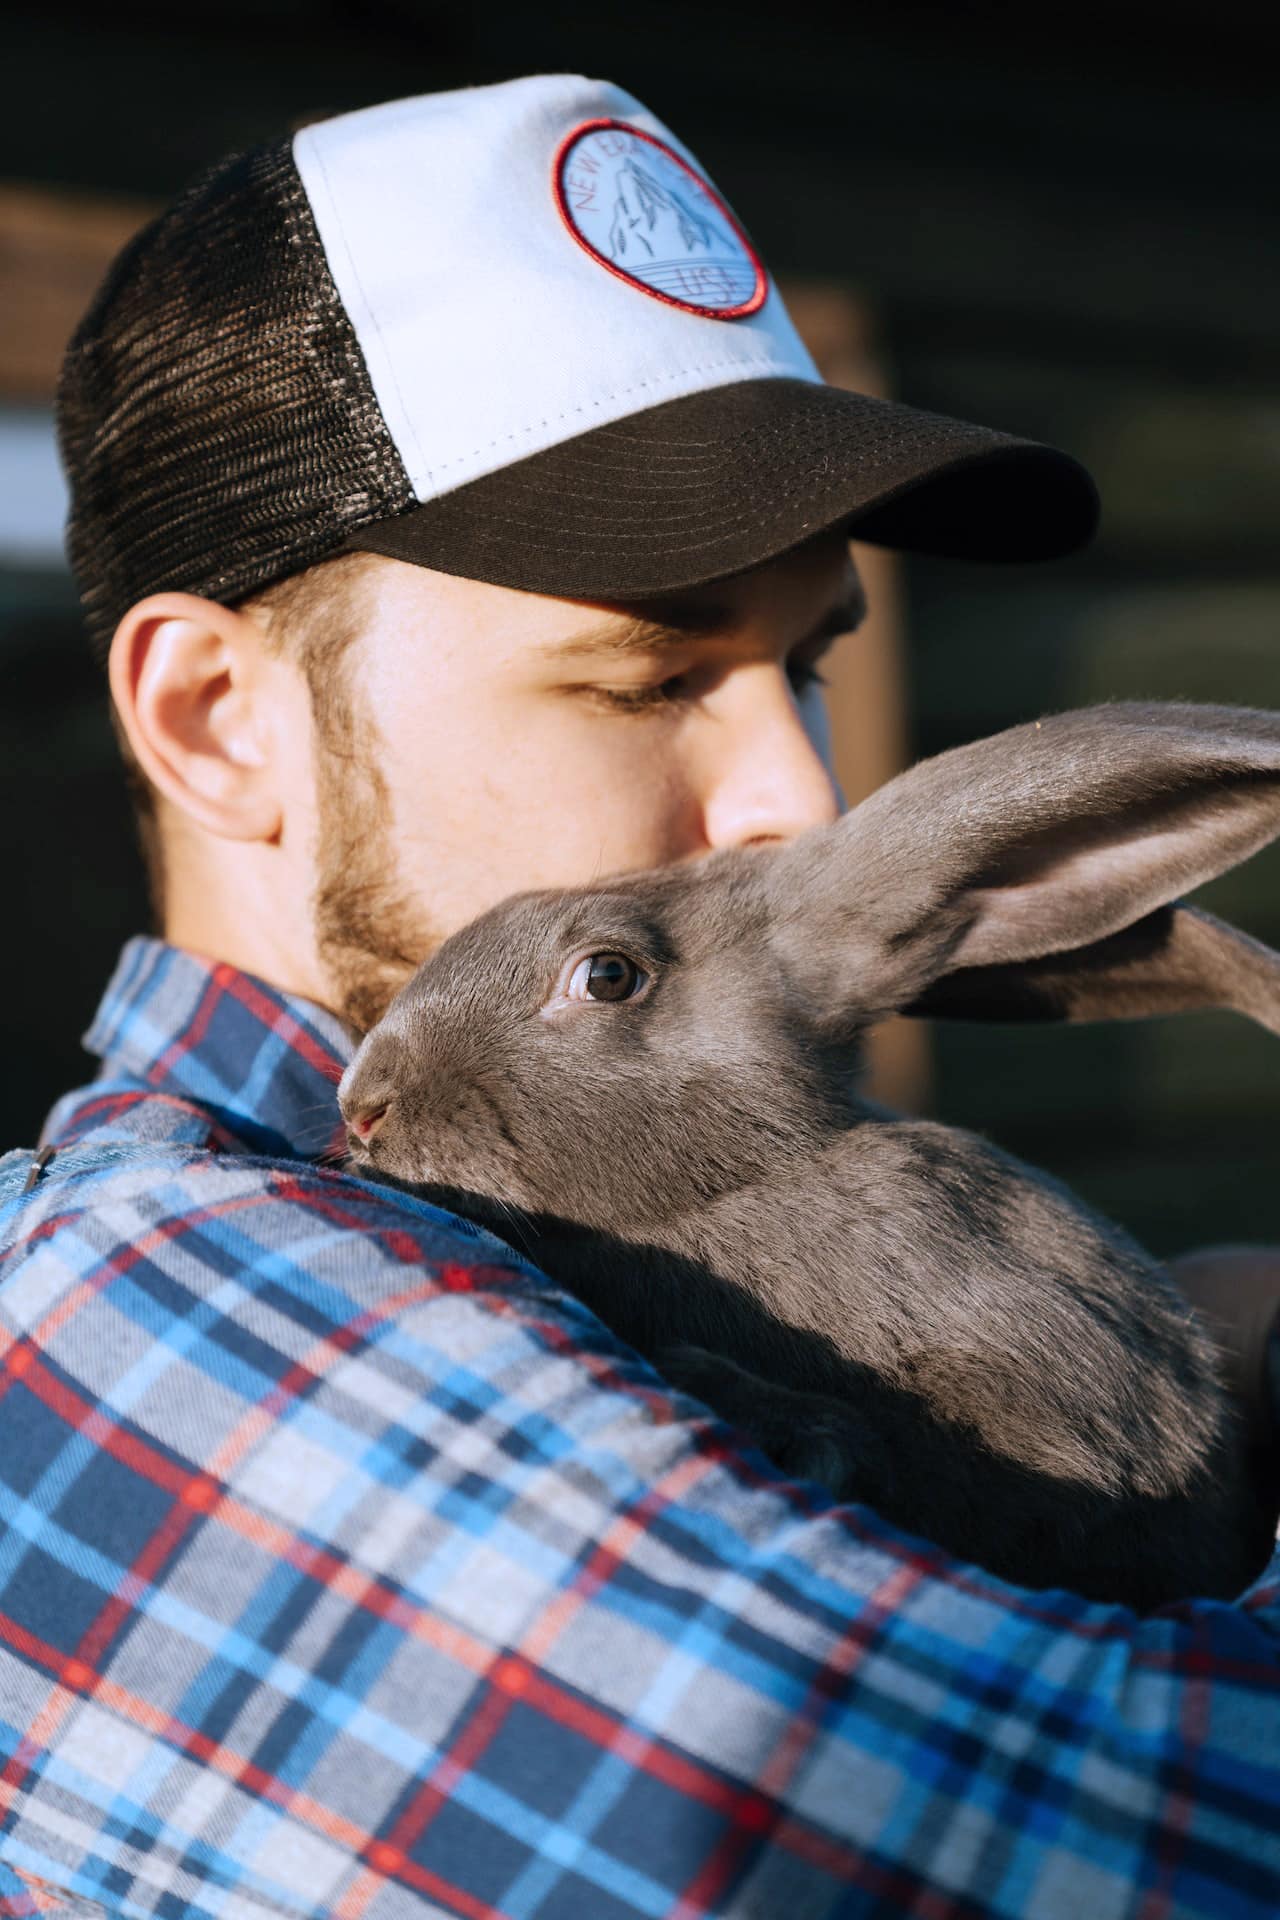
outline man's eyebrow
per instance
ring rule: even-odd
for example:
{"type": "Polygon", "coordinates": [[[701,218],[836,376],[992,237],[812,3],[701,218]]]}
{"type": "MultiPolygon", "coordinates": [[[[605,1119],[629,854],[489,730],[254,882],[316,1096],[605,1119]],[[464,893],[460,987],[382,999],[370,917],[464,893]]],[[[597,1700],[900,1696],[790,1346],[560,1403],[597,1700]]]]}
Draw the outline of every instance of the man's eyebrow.
{"type": "MultiPolygon", "coordinates": [[[[547,655],[551,660],[608,657],[616,658],[677,648],[698,640],[720,638],[732,632],[737,617],[734,609],[724,604],[666,601],[660,617],[616,615],[547,649],[547,655]]],[[[838,602],[829,607],[811,631],[797,640],[789,651],[817,646],[853,631],[867,615],[867,601],[860,585],[845,592],[838,602]]]]}

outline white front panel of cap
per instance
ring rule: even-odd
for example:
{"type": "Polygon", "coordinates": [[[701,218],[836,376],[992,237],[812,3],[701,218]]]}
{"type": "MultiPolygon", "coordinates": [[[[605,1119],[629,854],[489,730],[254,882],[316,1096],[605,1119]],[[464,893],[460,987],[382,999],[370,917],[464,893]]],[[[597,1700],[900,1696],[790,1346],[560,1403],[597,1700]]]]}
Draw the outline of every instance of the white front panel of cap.
{"type": "MultiPolygon", "coordinates": [[[[653,235],[680,232],[670,216],[679,162],[705,180],[688,150],[628,94],[610,85],[573,76],[543,77],[399,101],[310,126],[295,137],[294,156],[340,297],[354,327],[381,410],[421,502],[589,430],[677,397],[746,378],[820,378],[771,282],[755,311],[727,314],[714,309],[737,295],[738,282],[722,277],[751,254],[712,192],[688,203],[699,231],[715,232],[718,281],[707,276],[673,279],[650,269],[644,230],[629,227],[635,197],[612,189],[620,224],[575,211],[574,171],[557,194],[557,158],[574,131],[594,120],[621,121],[661,144],[647,173],[667,200],[654,214],[653,235]],[[608,250],[631,234],[630,251],[611,267],[608,250]]],[[[580,152],[608,151],[588,142],[580,152]]]]}

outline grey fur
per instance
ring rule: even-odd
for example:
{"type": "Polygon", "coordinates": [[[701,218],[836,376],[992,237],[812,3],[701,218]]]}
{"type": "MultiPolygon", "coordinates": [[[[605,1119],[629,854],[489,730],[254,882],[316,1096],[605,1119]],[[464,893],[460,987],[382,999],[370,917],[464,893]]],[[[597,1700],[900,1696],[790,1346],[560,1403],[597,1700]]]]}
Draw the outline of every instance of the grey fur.
{"type": "Polygon", "coordinates": [[[735,851],[582,889],[515,896],[459,931],[417,972],[361,1046],[339,1089],[347,1120],[389,1109],[355,1163],[480,1219],[529,1255],[677,1382],[748,1431],[776,1461],[1009,1578],[1149,1607],[1188,1593],[1233,1595],[1261,1569],[1273,1529],[1207,1334],[1161,1269],[1130,1239],[1052,1180],[969,1133],[884,1113],[857,1095],[860,1037],[870,1021],[896,1010],[1077,1018],[1222,1004],[1280,1024],[1280,959],[1222,924],[1170,903],[1280,834],[1280,716],[1223,708],[1117,705],[1047,718],[919,764],[832,826],[773,849],[735,851]],[[638,998],[542,1010],[579,956],[628,954],[651,978],[638,998]]]}

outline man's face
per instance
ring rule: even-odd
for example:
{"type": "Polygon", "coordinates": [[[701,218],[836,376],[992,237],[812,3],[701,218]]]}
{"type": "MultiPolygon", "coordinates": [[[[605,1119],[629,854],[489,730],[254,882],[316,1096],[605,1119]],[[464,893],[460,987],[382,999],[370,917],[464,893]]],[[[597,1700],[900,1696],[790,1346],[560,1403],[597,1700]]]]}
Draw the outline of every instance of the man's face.
{"type": "Polygon", "coordinates": [[[827,536],[727,583],[629,606],[568,601],[491,586],[384,559],[376,567],[365,624],[345,657],[354,744],[319,744],[316,925],[319,952],[334,982],[334,1005],[359,1029],[373,1023],[398,985],[440,940],[500,899],[527,888],[584,884],[606,874],[694,858],[718,848],[784,839],[835,817],[842,805],[830,765],[819,662],[834,640],[857,624],[864,604],[844,539],[827,536]]]}

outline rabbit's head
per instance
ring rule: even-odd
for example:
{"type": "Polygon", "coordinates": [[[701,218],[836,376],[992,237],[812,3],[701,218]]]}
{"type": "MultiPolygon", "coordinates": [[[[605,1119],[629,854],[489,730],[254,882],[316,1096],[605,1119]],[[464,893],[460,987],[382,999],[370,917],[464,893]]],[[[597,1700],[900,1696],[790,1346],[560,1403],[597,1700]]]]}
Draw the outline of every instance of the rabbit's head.
{"type": "Polygon", "coordinates": [[[811,1049],[791,1009],[791,987],[771,948],[765,853],[741,853],[631,876],[581,891],[530,893],[505,901],[451,937],[402,989],[345,1074],[339,1093],[356,1159],[403,1181],[449,1185],[595,1226],[652,1217],[666,1207],[681,1213],[700,1198],[754,1177],[783,1150],[809,1151],[850,1107],[848,1049],[811,1049]]]}
{"type": "Polygon", "coordinates": [[[595,1226],[619,1229],[689,1210],[795,1156],[798,1164],[859,1113],[852,1087],[862,1029],[892,1010],[1082,1019],[1211,1005],[1236,1006],[1280,1030],[1280,967],[1267,950],[1173,901],[1280,833],[1280,717],[1237,709],[1116,705],[1048,718],[920,763],[841,819],[776,849],[742,849],[577,890],[523,895],[502,903],[446,941],[403,988],[344,1074],[339,1096],[356,1162],[400,1181],[453,1187],[595,1226]]]}

